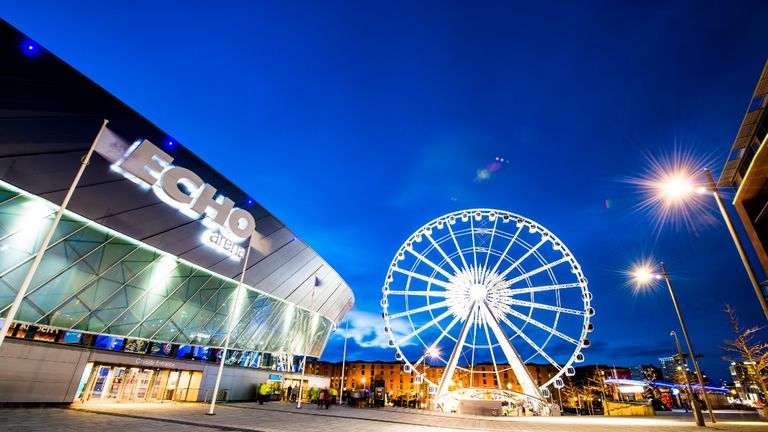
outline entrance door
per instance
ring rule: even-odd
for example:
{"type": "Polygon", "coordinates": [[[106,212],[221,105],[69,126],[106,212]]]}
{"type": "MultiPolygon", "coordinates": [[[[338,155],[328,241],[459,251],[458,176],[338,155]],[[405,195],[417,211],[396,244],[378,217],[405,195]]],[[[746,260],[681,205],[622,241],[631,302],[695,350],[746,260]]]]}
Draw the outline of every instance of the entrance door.
{"type": "Polygon", "coordinates": [[[111,381],[108,386],[108,388],[105,399],[108,400],[117,400],[119,397],[123,388],[124,378],[125,380],[126,368],[124,367],[116,367],[113,372],[111,381]]]}
{"type": "Polygon", "coordinates": [[[110,376],[111,368],[107,366],[98,366],[95,375],[95,380],[93,385],[93,389],[89,398],[87,399],[94,399],[99,400],[103,398],[109,377],[110,376]]]}
{"type": "Polygon", "coordinates": [[[154,374],[154,370],[148,369],[143,369],[139,374],[136,390],[134,394],[134,401],[146,401],[148,396],[148,390],[154,374]]]}
{"type": "Polygon", "coordinates": [[[122,402],[128,402],[133,400],[135,388],[138,380],[138,375],[140,371],[138,368],[131,368],[125,371],[124,377],[125,378],[119,393],[119,397],[118,400],[122,402]]]}

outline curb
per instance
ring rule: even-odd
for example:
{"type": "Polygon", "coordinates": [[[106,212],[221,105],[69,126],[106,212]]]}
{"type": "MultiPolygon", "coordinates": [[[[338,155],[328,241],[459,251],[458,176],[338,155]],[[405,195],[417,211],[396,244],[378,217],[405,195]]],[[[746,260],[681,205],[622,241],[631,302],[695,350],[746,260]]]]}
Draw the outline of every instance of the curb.
{"type": "Polygon", "coordinates": [[[67,407],[61,409],[70,409],[74,411],[80,411],[93,414],[109,415],[111,416],[132,418],[162,422],[193,426],[209,428],[218,430],[250,432],[267,432],[259,429],[245,428],[234,426],[216,425],[205,423],[201,423],[181,420],[158,417],[153,417],[142,415],[124,413],[108,412],[78,408],[71,408],[67,407]]]}

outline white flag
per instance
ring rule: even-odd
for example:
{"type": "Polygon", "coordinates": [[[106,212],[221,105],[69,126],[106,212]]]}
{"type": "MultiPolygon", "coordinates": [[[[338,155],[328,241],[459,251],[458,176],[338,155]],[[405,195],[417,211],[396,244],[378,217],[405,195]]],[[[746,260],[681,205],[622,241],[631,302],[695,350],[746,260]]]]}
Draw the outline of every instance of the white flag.
{"type": "Polygon", "coordinates": [[[127,151],[131,147],[131,143],[118,135],[105,126],[98,141],[94,150],[112,164],[122,159],[127,151]]]}

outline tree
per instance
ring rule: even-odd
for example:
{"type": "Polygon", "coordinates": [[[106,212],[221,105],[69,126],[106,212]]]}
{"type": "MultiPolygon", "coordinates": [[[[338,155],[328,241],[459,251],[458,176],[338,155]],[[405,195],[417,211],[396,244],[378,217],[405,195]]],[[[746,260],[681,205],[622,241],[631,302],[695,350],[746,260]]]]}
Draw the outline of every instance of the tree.
{"type": "Polygon", "coordinates": [[[768,343],[758,340],[758,334],[765,326],[756,326],[748,328],[742,327],[736,315],[735,310],[726,304],[724,311],[728,315],[731,328],[734,334],[734,339],[730,340],[724,340],[725,344],[722,349],[735,354],[737,358],[723,357],[727,361],[743,363],[749,378],[757,384],[761,392],[760,398],[765,402],[768,395],[768,385],[764,373],[768,372],[768,343]]]}
{"type": "Polygon", "coordinates": [[[587,377],[582,383],[582,389],[589,395],[590,403],[590,409],[594,416],[594,407],[590,400],[599,398],[604,413],[607,411],[605,390],[606,390],[604,378],[605,371],[596,366],[591,375],[587,377]]]}

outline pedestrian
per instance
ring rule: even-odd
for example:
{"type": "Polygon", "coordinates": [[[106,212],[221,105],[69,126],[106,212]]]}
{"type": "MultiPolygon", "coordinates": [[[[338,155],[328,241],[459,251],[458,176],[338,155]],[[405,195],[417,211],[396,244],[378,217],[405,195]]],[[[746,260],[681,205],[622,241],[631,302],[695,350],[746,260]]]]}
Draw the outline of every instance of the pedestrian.
{"type": "Polygon", "coordinates": [[[318,394],[317,405],[318,408],[322,408],[324,403],[325,395],[325,390],[321,388],[318,394]]]}
{"type": "Polygon", "coordinates": [[[335,388],[331,388],[330,391],[330,404],[337,404],[338,402],[338,390],[335,388]]]}
{"type": "Polygon", "coordinates": [[[258,399],[260,405],[263,405],[264,401],[267,400],[267,396],[270,390],[269,387],[270,386],[266,383],[262,383],[259,387],[259,395],[258,399]]]}
{"type": "Polygon", "coordinates": [[[298,393],[298,386],[294,386],[292,389],[291,394],[291,402],[295,402],[297,401],[298,393]]]}
{"type": "Polygon", "coordinates": [[[287,388],[285,400],[291,402],[292,402],[292,399],[293,389],[292,385],[288,385],[290,386],[287,388]]]}
{"type": "Polygon", "coordinates": [[[331,400],[331,394],[330,392],[327,388],[323,390],[323,394],[325,395],[324,400],[324,407],[325,409],[329,409],[330,404],[331,400]]]}

